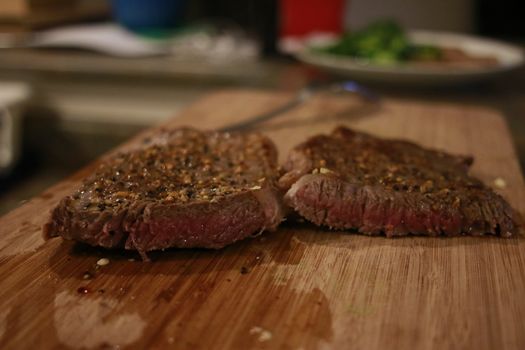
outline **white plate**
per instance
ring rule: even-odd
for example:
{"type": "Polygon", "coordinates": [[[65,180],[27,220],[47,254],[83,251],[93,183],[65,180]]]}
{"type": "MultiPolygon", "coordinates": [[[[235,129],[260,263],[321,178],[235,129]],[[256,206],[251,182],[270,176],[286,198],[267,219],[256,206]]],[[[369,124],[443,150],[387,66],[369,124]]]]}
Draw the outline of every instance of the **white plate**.
{"type": "Polygon", "coordinates": [[[413,43],[434,45],[440,47],[459,48],[472,55],[491,56],[495,57],[499,63],[493,66],[481,67],[472,67],[428,66],[415,65],[408,63],[403,63],[388,65],[379,65],[370,63],[365,60],[345,57],[319,52],[306,48],[295,55],[301,61],[337,74],[363,82],[370,82],[396,84],[433,86],[462,84],[474,82],[494,77],[519,67],[524,63],[524,54],[522,49],[502,42],[465,35],[441,32],[413,31],[408,34],[413,43]]]}

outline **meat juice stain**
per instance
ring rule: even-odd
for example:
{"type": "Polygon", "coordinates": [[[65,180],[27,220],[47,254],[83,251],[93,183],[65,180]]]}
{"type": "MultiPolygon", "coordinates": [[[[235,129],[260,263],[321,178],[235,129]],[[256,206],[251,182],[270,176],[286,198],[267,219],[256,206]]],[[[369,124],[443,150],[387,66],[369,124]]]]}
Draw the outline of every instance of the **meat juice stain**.
{"type": "Polygon", "coordinates": [[[174,296],[176,292],[176,289],[172,286],[171,286],[164,290],[159,293],[156,299],[161,299],[165,302],[167,303],[171,302],[171,301],[174,296]]]}
{"type": "Polygon", "coordinates": [[[80,287],[77,289],[77,293],[82,295],[87,294],[89,293],[89,289],[86,287],[80,287]]]}

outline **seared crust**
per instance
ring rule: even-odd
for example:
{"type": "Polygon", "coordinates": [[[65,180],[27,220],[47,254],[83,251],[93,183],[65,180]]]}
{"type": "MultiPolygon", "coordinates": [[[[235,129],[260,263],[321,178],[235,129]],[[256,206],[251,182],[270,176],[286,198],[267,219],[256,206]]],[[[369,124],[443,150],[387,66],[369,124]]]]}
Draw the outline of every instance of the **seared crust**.
{"type": "Polygon", "coordinates": [[[384,140],[363,133],[359,133],[340,126],[330,136],[322,135],[313,137],[292,150],[284,167],[286,172],[279,181],[280,188],[287,191],[284,202],[308,220],[316,224],[342,229],[357,229],[360,233],[376,235],[384,232],[388,237],[411,234],[448,235],[468,234],[472,235],[495,234],[510,236],[516,232],[515,213],[505,200],[478,180],[468,175],[468,169],[472,162],[472,157],[456,156],[439,151],[426,149],[410,142],[395,140],[384,140]]]}
{"type": "Polygon", "coordinates": [[[233,134],[213,132],[204,132],[187,128],[171,130],[165,130],[154,138],[145,140],[143,146],[121,154],[101,164],[96,173],[85,179],[82,186],[73,194],[63,199],[52,212],[50,220],[44,230],[46,237],[58,236],[108,248],[135,249],[143,254],[147,251],[172,247],[194,247],[219,248],[266,229],[273,231],[282,220],[281,204],[275,185],[278,173],[276,148],[270,140],[259,134],[233,134]]]}

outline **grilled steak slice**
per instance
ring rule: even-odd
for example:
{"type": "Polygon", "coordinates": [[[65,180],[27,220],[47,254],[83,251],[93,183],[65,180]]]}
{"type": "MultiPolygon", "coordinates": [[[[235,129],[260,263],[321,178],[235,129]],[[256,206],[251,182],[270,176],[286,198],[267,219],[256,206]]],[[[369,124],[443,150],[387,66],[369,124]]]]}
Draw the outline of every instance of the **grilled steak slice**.
{"type": "Polygon", "coordinates": [[[280,200],[275,187],[278,176],[277,152],[272,142],[260,134],[234,134],[214,132],[204,132],[187,128],[171,130],[165,130],[129,152],[120,154],[102,163],[94,174],[83,181],[82,186],[73,194],[63,199],[52,212],[50,221],[45,228],[45,233],[48,237],[55,236],[77,240],[95,246],[136,250],[146,259],[145,252],[172,247],[187,248],[191,247],[220,248],[246,237],[257,234],[266,229],[273,231],[282,220],[280,200]]]}
{"type": "Polygon", "coordinates": [[[473,158],[450,155],[439,151],[426,149],[406,141],[381,139],[339,126],[329,135],[315,136],[291,150],[284,168],[287,172],[279,181],[279,186],[287,190],[284,201],[303,217],[316,224],[341,229],[355,229],[364,234],[373,235],[384,233],[389,237],[411,234],[440,235],[457,235],[461,234],[478,235],[489,234],[511,236],[516,230],[515,213],[506,201],[478,180],[467,174],[473,158]]]}

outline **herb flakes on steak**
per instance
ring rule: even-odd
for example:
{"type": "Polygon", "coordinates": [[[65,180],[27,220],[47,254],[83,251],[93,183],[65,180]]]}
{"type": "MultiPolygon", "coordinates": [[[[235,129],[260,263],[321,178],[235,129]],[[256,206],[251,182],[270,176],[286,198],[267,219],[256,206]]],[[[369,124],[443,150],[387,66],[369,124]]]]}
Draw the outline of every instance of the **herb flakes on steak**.
{"type": "Polygon", "coordinates": [[[147,251],[173,247],[188,248],[192,247],[221,248],[236,241],[263,231],[275,229],[282,219],[280,200],[275,185],[278,175],[277,153],[274,145],[269,139],[259,134],[235,134],[215,132],[205,132],[187,128],[160,131],[157,135],[147,139],[140,146],[102,162],[95,173],[84,180],[82,186],[73,194],[63,199],[52,212],[50,221],[44,231],[47,237],[58,236],[108,248],[123,248],[138,251],[145,260],[147,251]]]}
{"type": "Polygon", "coordinates": [[[290,153],[284,167],[286,173],[279,181],[279,186],[286,191],[284,201],[298,213],[313,223],[339,229],[355,229],[364,234],[373,235],[384,233],[389,237],[413,234],[436,235],[457,235],[461,234],[478,235],[490,234],[508,237],[516,232],[515,213],[506,201],[480,181],[467,174],[473,158],[452,155],[439,151],[426,149],[408,141],[381,139],[343,127],[338,127],[329,135],[318,135],[295,147],[290,153]]]}

